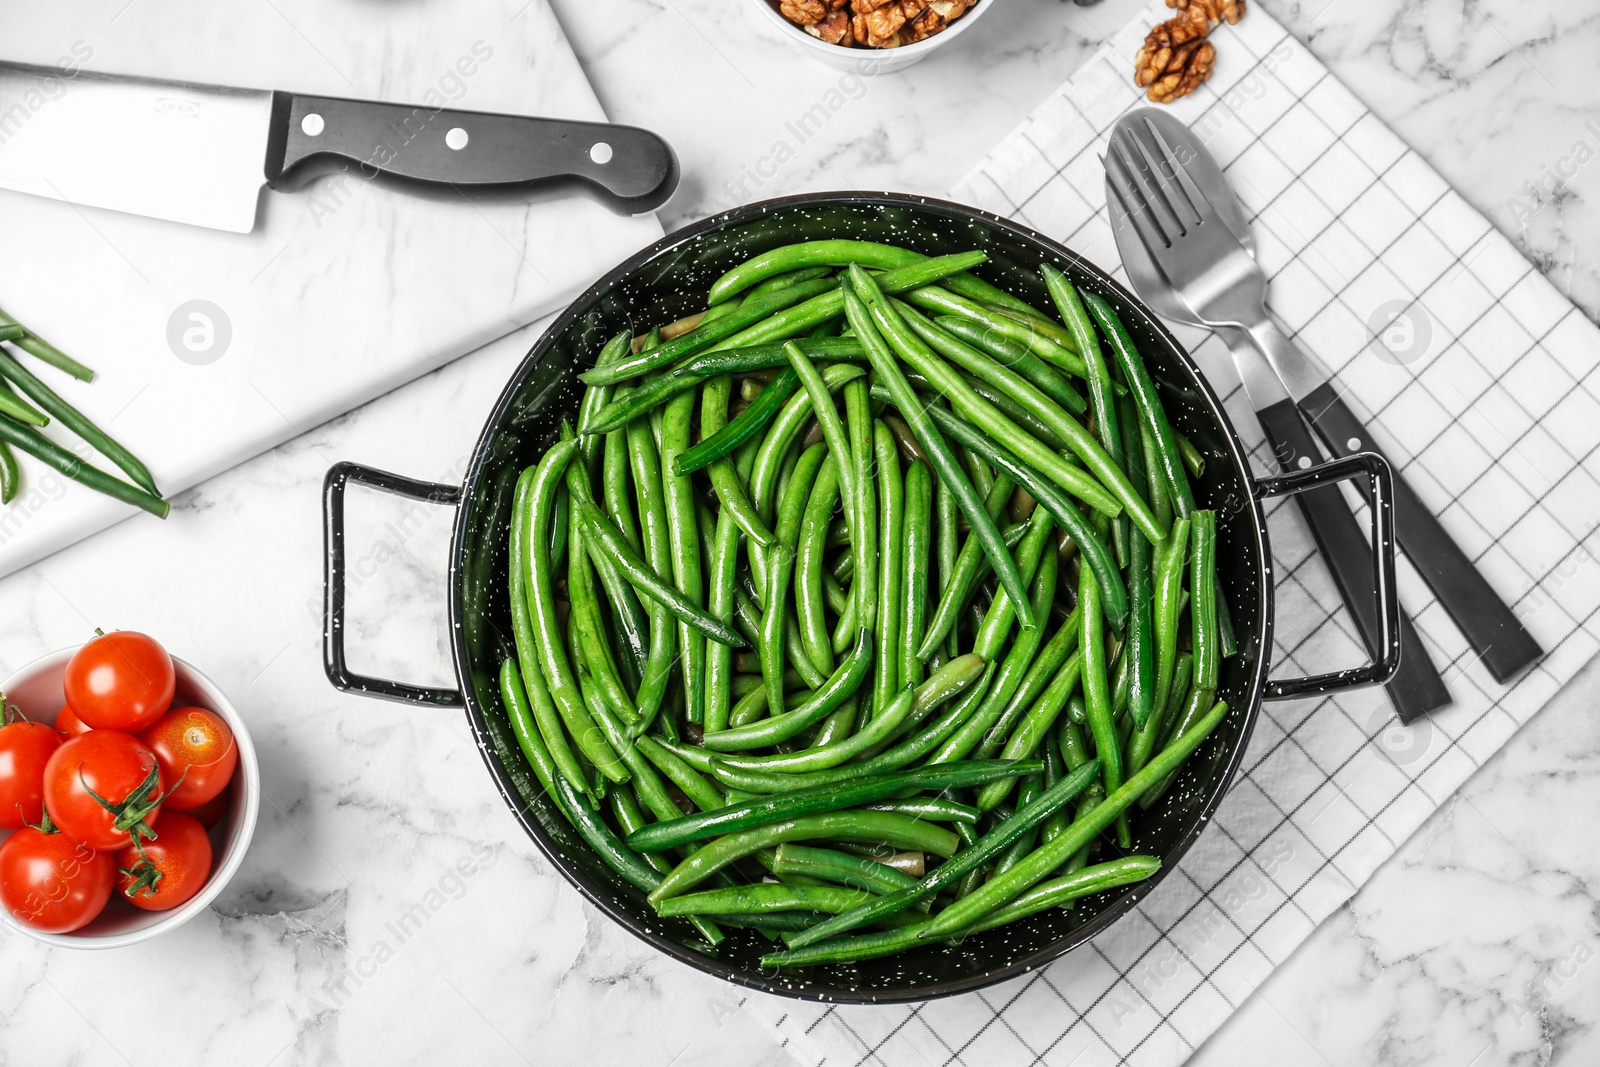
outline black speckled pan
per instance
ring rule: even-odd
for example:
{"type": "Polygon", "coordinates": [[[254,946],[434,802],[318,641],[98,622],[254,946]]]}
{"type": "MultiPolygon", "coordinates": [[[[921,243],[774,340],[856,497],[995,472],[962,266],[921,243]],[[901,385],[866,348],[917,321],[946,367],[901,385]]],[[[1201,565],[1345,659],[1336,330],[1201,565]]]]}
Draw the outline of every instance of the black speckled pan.
{"type": "Polygon", "coordinates": [[[623,263],[576,300],[529,352],[488,418],[463,487],[423,483],[347,463],[330,469],[326,485],[328,556],[327,671],[335,686],[410,703],[464,707],[495,785],[536,845],[591,902],[639,937],[692,967],[763,991],[811,999],[862,1002],[920,1000],[977,989],[1046,965],[1113,924],[1150,891],[1196,841],[1234,778],[1263,698],[1296,688],[1267,681],[1273,617],[1273,581],[1262,499],[1364,472],[1383,478],[1362,463],[1328,464],[1281,479],[1257,482],[1218,398],[1176,341],[1144,306],[1092,264],[1049,239],[996,216],[953,203],[894,194],[811,194],[755,204],[686,227],[623,263]],[[554,441],[561,419],[574,417],[582,389],[573,376],[590,363],[605,339],[624,327],[637,333],[701,309],[711,281],[748,256],[798,240],[847,237],[896,243],[933,255],[983,248],[990,260],[975,273],[1042,308],[1051,305],[1037,272],[1048,261],[1113,304],[1137,341],[1174,422],[1207,456],[1205,475],[1194,486],[1199,501],[1219,512],[1219,565],[1238,639],[1239,654],[1224,662],[1220,694],[1235,710],[1191,760],[1158,808],[1136,820],[1134,851],[1163,857],[1163,873],[1139,886],[1110,892],[951,944],[933,945],[884,959],[781,973],[760,970],[757,960],[770,944],[751,931],[733,930],[715,954],[704,953],[688,925],[656,917],[640,893],[609,872],[544,796],[512,736],[496,685],[498,666],[512,652],[505,575],[510,502],[516,476],[554,441]],[[459,690],[421,688],[353,674],[345,667],[343,647],[343,489],[351,480],[458,509],[449,563],[449,609],[459,690]]]}

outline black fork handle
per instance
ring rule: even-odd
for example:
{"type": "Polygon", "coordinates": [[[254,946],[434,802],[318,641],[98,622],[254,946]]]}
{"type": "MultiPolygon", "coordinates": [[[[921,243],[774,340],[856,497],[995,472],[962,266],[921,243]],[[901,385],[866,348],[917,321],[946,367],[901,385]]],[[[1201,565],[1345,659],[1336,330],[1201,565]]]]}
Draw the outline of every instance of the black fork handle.
{"type": "MultiPolygon", "coordinates": [[[[1496,682],[1506,683],[1544,654],[1541,647],[1398,472],[1395,477],[1396,532],[1400,545],[1496,682]]],[[[1373,452],[1388,458],[1342,399],[1336,386],[1331,381],[1310,392],[1299,406],[1333,457],[1362,451],[1373,452]]]]}

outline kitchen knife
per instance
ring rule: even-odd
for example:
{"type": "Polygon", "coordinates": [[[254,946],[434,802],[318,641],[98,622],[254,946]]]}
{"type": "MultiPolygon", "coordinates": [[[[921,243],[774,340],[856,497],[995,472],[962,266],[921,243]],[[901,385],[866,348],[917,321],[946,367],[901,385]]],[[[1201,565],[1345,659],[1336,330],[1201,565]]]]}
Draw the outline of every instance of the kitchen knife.
{"type": "Polygon", "coordinates": [[[241,233],[254,229],[259,189],[294,190],[322,174],[340,170],[412,191],[471,198],[580,190],[620,213],[645,213],[665,203],[677,185],[678,167],[670,146],[651,132],[627,126],[322,97],[279,91],[241,89],[0,62],[0,187],[56,199],[241,233]]]}

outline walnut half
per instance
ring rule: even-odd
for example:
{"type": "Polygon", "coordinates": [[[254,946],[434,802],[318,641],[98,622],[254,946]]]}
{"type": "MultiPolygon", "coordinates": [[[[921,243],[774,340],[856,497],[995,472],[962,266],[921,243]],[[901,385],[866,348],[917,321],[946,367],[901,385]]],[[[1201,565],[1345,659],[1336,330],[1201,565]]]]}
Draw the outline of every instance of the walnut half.
{"type": "Polygon", "coordinates": [[[1195,8],[1205,13],[1209,26],[1214,26],[1224,21],[1231,25],[1237,23],[1246,14],[1246,0],[1165,0],[1168,7],[1191,14],[1195,8]]]}
{"type": "Polygon", "coordinates": [[[1215,47],[1206,39],[1210,28],[1208,16],[1191,0],[1195,6],[1152,29],[1135,58],[1135,85],[1146,89],[1147,99],[1157,103],[1167,103],[1187,95],[1209,78],[1215,63],[1215,47]]]}

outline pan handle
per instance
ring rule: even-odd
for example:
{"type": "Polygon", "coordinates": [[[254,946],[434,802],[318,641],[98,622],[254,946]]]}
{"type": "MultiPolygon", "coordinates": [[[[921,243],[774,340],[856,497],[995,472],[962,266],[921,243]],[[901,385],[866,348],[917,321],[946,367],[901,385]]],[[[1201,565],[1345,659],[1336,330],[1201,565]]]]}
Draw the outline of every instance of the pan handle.
{"type": "Polygon", "coordinates": [[[325,585],[324,625],[324,667],[328,679],[336,689],[422,706],[455,707],[464,705],[463,694],[456,689],[424,687],[357,674],[347,668],[344,644],[345,620],[345,555],[344,500],[346,485],[352,481],[403,497],[443,506],[458,506],[462,496],[460,487],[416,480],[351,462],[340,462],[329,469],[324,481],[325,585]]]}
{"type": "Polygon", "coordinates": [[[1263,699],[1275,700],[1387,683],[1399,668],[1401,653],[1401,612],[1396,585],[1396,549],[1393,514],[1394,481],[1390,465],[1376,453],[1362,452],[1255,482],[1255,493],[1258,499],[1297,494],[1328,486],[1335,493],[1334,483],[1366,475],[1370,500],[1374,593],[1376,598],[1378,631],[1372,646],[1383,654],[1364,666],[1300,678],[1268,680],[1263,699]]]}

